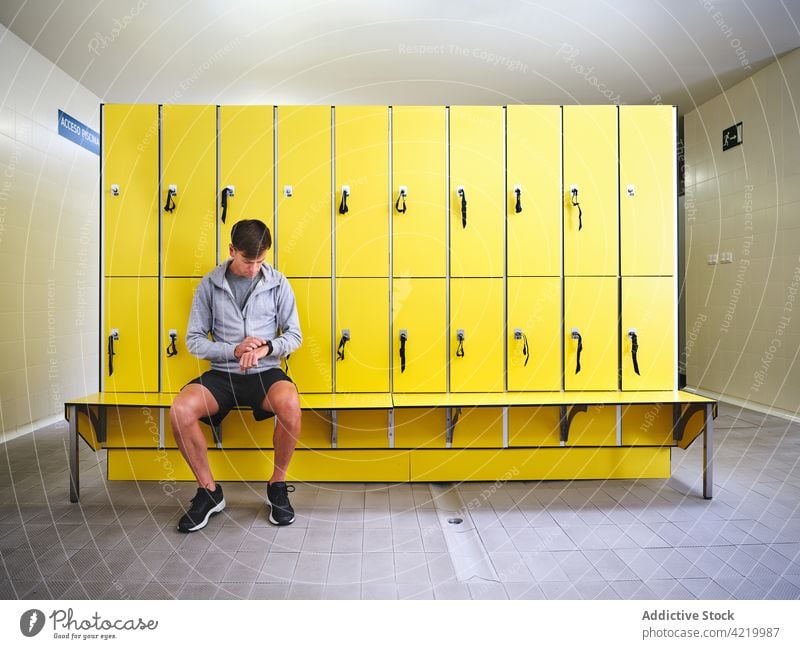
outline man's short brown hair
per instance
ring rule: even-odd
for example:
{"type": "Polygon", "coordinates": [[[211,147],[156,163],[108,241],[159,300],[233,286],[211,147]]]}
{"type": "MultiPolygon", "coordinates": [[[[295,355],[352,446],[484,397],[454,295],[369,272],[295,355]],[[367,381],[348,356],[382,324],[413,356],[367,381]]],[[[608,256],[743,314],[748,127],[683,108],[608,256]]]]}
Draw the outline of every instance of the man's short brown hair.
{"type": "Polygon", "coordinates": [[[259,220],[253,219],[238,221],[233,227],[231,231],[231,243],[235,249],[245,254],[246,258],[257,259],[272,246],[271,234],[269,229],[264,223],[259,220]]]}

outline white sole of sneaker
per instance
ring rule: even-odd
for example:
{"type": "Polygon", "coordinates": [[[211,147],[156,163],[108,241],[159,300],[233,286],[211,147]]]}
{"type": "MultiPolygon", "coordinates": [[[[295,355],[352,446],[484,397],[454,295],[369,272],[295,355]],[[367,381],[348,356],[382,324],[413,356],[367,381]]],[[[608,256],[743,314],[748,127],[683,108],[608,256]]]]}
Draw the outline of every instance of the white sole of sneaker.
{"type": "Polygon", "coordinates": [[[185,531],[188,532],[192,532],[197,531],[203,528],[207,525],[209,520],[211,516],[224,510],[226,503],[224,499],[207,513],[203,521],[199,523],[194,527],[185,531]]]}
{"type": "Polygon", "coordinates": [[[267,496],[267,503],[269,504],[270,508],[269,521],[274,525],[278,525],[278,526],[291,524],[296,520],[294,515],[291,520],[283,523],[279,522],[273,518],[273,506],[271,502],[267,496]]]}

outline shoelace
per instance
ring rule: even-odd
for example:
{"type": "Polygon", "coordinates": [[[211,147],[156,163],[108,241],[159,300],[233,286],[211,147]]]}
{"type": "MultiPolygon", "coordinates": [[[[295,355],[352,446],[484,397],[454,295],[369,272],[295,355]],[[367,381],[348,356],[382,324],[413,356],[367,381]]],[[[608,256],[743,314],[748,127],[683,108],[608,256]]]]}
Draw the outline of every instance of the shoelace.
{"type": "Polygon", "coordinates": [[[285,485],[282,487],[276,487],[277,494],[276,495],[280,500],[278,504],[279,506],[283,506],[285,500],[288,504],[288,493],[291,493],[295,491],[295,485],[285,485]]]}

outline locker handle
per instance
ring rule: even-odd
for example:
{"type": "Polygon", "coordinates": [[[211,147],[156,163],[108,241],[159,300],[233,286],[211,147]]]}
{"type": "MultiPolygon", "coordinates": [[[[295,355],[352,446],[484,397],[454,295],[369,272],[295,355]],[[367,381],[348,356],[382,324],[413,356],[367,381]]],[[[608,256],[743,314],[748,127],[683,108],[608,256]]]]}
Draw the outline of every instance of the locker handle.
{"type": "Polygon", "coordinates": [[[341,337],[338,345],[337,352],[337,360],[345,360],[345,347],[346,343],[350,340],[350,329],[343,329],[341,337]]]}
{"type": "Polygon", "coordinates": [[[571,193],[571,205],[578,207],[579,225],[579,232],[582,228],[582,210],[579,203],[578,198],[578,190],[577,186],[572,186],[570,191],[571,193]]]}
{"type": "Polygon", "coordinates": [[[461,198],[462,228],[466,228],[467,222],[467,203],[465,195],[465,191],[463,187],[457,188],[457,193],[461,198]]]}
{"type": "Polygon", "coordinates": [[[577,352],[577,358],[576,369],[575,373],[578,374],[581,370],[580,358],[583,350],[582,338],[580,333],[578,329],[572,329],[571,338],[578,341],[577,352]]]}
{"type": "Polygon", "coordinates": [[[465,338],[465,333],[463,329],[458,329],[456,335],[458,343],[456,353],[456,357],[464,357],[465,355],[463,343],[465,338]]]}
{"type": "Polygon", "coordinates": [[[114,346],[114,342],[119,340],[119,329],[112,329],[111,333],[108,337],[108,358],[109,376],[113,375],[114,368],[113,365],[113,358],[115,354],[114,346]]]}
{"type": "Polygon", "coordinates": [[[177,188],[171,185],[168,190],[166,202],[164,206],[164,211],[171,213],[175,210],[176,206],[174,198],[177,194],[177,188]]]}
{"type": "Polygon", "coordinates": [[[525,357],[524,366],[527,366],[530,357],[529,346],[528,341],[526,336],[522,330],[518,328],[514,330],[514,340],[523,340],[522,353],[525,357]]]}
{"type": "Polygon", "coordinates": [[[396,211],[403,214],[407,211],[406,204],[406,200],[407,192],[405,187],[401,186],[399,190],[399,194],[395,206],[396,211]],[[402,200],[402,206],[400,205],[402,200]]]}
{"type": "Polygon", "coordinates": [[[167,357],[172,357],[178,355],[177,344],[177,330],[170,330],[169,334],[170,342],[166,350],[167,357]]]}
{"type": "Polygon", "coordinates": [[[401,329],[399,333],[400,343],[399,353],[401,362],[401,373],[403,373],[405,369],[406,365],[406,344],[408,337],[408,333],[406,329],[401,329]]]}
{"type": "Polygon", "coordinates": [[[220,205],[222,210],[221,215],[221,222],[224,223],[226,222],[226,216],[227,210],[228,198],[234,196],[234,187],[228,186],[222,190],[221,195],[221,201],[220,205]]]}
{"type": "Polygon", "coordinates": [[[631,350],[633,366],[634,370],[637,375],[640,375],[639,367],[637,358],[638,348],[639,347],[637,334],[635,329],[629,329],[628,335],[631,339],[632,345],[631,350]]]}
{"type": "Polygon", "coordinates": [[[339,208],[339,214],[344,214],[348,213],[349,209],[347,205],[347,200],[350,194],[349,187],[343,185],[342,190],[342,196],[339,208]]]}
{"type": "Polygon", "coordinates": [[[522,213],[521,196],[521,187],[516,186],[514,190],[516,197],[515,209],[515,213],[522,213]]]}

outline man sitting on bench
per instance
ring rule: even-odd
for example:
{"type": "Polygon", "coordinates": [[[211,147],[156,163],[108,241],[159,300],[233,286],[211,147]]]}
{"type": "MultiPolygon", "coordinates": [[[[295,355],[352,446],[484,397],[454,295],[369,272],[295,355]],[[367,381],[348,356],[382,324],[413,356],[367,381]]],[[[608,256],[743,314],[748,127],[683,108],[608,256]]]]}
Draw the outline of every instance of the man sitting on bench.
{"type": "Polygon", "coordinates": [[[302,339],[294,294],[286,277],[263,261],[272,243],[270,230],[259,220],[243,220],[233,226],[229,249],[231,257],[204,277],[195,292],[186,337],[187,347],[194,356],[211,361],[211,369],[185,386],[173,401],[170,417],[177,445],[195,476],[199,486],[191,507],[178,523],[179,532],[194,532],[205,527],[211,515],[221,512],[226,505],[221,486],[215,482],[209,464],[206,442],[199,421],[218,425],[234,406],[251,407],[257,422],[276,415],[274,438],[274,470],[267,487],[267,501],[270,506],[269,521],[277,525],[289,525],[295,520],[287,494],[295,489],[285,483],[288,466],[300,434],[301,414],[298,393],[294,384],[280,367],[280,358],[289,355],[299,347],[302,339]]]}

